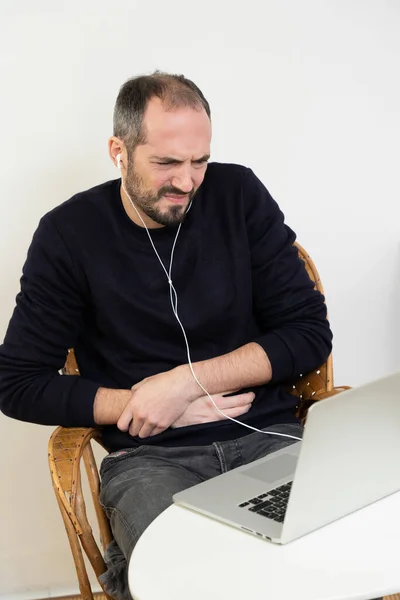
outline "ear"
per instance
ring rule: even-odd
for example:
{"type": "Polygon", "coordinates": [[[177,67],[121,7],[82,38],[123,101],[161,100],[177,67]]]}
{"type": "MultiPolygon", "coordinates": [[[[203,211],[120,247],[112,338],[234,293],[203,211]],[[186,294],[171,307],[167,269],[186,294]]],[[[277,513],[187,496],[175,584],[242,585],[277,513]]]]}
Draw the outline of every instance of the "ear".
{"type": "Polygon", "coordinates": [[[110,157],[114,165],[118,167],[117,155],[120,155],[120,169],[124,170],[127,163],[126,160],[126,150],[124,142],[115,136],[112,136],[108,142],[108,148],[110,157]]]}

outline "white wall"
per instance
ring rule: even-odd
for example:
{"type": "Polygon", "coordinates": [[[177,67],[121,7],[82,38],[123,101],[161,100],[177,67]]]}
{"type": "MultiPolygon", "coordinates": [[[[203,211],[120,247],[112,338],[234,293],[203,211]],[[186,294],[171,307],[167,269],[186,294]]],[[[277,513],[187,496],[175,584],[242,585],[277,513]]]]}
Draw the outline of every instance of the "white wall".
{"type": "MultiPolygon", "coordinates": [[[[2,338],[12,310],[22,265],[33,232],[41,215],[76,192],[118,175],[107,158],[106,143],[110,134],[113,105],[119,87],[130,76],[157,68],[186,74],[197,82],[212,104],[214,130],[213,159],[243,163],[255,169],[285,211],[288,223],[298,232],[299,240],[311,252],[323,277],[334,334],[336,383],[355,385],[400,368],[400,318],[398,309],[400,297],[399,149],[400,129],[400,4],[394,0],[273,0],[170,2],[70,0],[66,2],[45,0],[10,2],[0,0],[0,54],[1,76],[0,113],[1,214],[0,225],[0,334],[2,338]]],[[[46,447],[51,428],[19,423],[0,416],[1,501],[0,599],[36,598],[77,591],[72,561],[47,470],[46,447]]]]}

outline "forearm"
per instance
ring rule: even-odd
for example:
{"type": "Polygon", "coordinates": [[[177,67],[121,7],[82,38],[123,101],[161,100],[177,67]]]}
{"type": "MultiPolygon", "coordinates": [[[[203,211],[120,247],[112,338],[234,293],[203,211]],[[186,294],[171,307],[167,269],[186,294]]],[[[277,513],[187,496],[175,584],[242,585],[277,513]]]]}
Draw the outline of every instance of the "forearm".
{"type": "MultiPolygon", "coordinates": [[[[256,343],[252,342],[230,353],[211,359],[192,364],[197,377],[206,390],[211,394],[219,393],[223,390],[232,390],[265,384],[271,379],[272,373],[270,362],[264,350],[256,343]]],[[[99,425],[107,425],[116,424],[132,396],[132,390],[118,390],[103,388],[99,388],[94,401],[94,420],[99,425]]],[[[176,395],[185,398],[188,404],[205,394],[196,382],[191,373],[189,365],[183,365],[163,374],[159,374],[148,380],[148,384],[151,385],[151,379],[155,383],[162,377],[167,377],[162,383],[160,379],[161,392],[164,388],[167,396],[175,387],[174,382],[178,383],[176,395]]],[[[154,394],[148,398],[154,397],[154,394]]]]}
{"type": "MultiPolygon", "coordinates": [[[[198,379],[204,388],[211,394],[221,392],[221,390],[237,390],[253,386],[257,386],[268,383],[272,376],[272,371],[271,364],[268,357],[263,349],[259,344],[251,342],[231,352],[212,359],[193,363],[193,369],[198,379]]],[[[183,376],[190,380],[192,378],[191,389],[194,396],[197,390],[199,395],[203,395],[203,392],[194,379],[191,373],[189,365],[185,365],[180,368],[183,376]]]]}
{"type": "Polygon", "coordinates": [[[50,372],[48,368],[42,367],[33,368],[31,364],[21,358],[7,356],[3,346],[0,350],[0,409],[5,415],[19,420],[46,425],[61,425],[65,427],[91,427],[95,424],[93,418],[93,402],[99,386],[94,382],[80,376],[64,376],[50,372]]]}
{"type": "Polygon", "coordinates": [[[116,424],[124,409],[132,395],[132,391],[123,389],[112,389],[100,387],[96,394],[94,402],[93,411],[94,419],[97,425],[112,425],[116,424]]]}

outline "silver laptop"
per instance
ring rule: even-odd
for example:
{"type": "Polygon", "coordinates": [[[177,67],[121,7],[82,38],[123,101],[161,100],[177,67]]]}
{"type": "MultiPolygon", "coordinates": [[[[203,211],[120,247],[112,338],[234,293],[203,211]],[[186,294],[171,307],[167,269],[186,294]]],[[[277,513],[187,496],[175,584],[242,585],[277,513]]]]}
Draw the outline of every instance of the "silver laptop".
{"type": "Polygon", "coordinates": [[[400,372],[317,403],[310,408],[302,442],[296,442],[286,448],[176,494],[174,502],[276,543],[285,544],[399,490],[400,486],[400,372]]]}

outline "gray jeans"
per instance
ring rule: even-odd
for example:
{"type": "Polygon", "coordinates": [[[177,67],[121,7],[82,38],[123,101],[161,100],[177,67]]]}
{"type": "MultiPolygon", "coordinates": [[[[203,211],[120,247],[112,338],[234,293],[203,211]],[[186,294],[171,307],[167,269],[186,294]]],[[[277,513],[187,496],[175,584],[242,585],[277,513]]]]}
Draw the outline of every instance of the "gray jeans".
{"type": "MultiPolygon", "coordinates": [[[[251,462],[296,441],[293,439],[255,432],[235,440],[214,443],[208,446],[162,447],[144,445],[134,449],[128,449],[110,454],[103,460],[100,472],[102,482],[101,487],[100,500],[110,521],[114,540],[107,549],[105,558],[108,569],[101,577],[101,581],[109,595],[118,600],[131,600],[127,582],[127,566],[129,558],[138,539],[151,522],[172,503],[172,496],[176,493],[227,471],[251,462]]],[[[268,430],[301,437],[303,428],[296,423],[269,426],[268,430]]]]}

